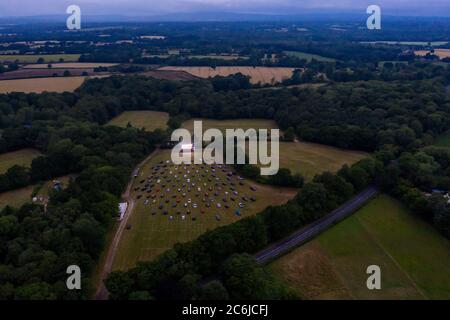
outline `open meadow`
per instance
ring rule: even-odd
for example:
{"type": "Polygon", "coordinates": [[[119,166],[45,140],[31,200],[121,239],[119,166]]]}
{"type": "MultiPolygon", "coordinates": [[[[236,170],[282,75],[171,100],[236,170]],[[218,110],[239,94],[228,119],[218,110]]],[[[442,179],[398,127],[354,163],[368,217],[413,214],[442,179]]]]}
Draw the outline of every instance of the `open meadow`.
{"type": "Polygon", "coordinates": [[[430,225],[412,213],[398,201],[386,195],[380,195],[353,215],[325,232],[315,239],[272,262],[269,267],[294,288],[306,299],[450,299],[450,242],[442,236],[430,225]],[[367,275],[366,268],[370,265],[378,265],[381,269],[381,290],[368,290],[366,286],[367,275]]]}
{"type": "Polygon", "coordinates": [[[133,180],[132,195],[135,202],[134,209],[128,221],[130,229],[125,231],[120,242],[113,265],[114,270],[125,270],[134,266],[138,261],[151,260],[177,243],[187,242],[196,238],[206,231],[234,222],[259,212],[269,205],[276,205],[284,203],[295,196],[297,190],[289,188],[277,188],[257,184],[253,182],[239,179],[237,175],[232,173],[232,169],[226,166],[190,165],[186,166],[182,165],[178,166],[165,162],[170,159],[170,150],[160,151],[139,170],[138,176],[133,180]]]}
{"type": "Polygon", "coordinates": [[[185,71],[195,76],[202,78],[208,78],[218,76],[227,76],[239,73],[249,76],[251,83],[255,84],[259,83],[264,84],[271,84],[288,79],[293,75],[294,68],[275,67],[263,67],[227,66],[220,66],[215,68],[207,67],[187,67],[170,66],[161,68],[158,70],[166,70],[185,71]]]}
{"type": "Polygon", "coordinates": [[[156,129],[163,129],[163,130],[167,128],[167,123],[169,119],[169,114],[165,112],[149,111],[126,111],[121,114],[110,121],[107,125],[113,125],[121,127],[126,127],[129,122],[133,127],[140,128],[138,129],[144,128],[148,131],[152,131],[156,129]]]}
{"type": "Polygon", "coordinates": [[[30,167],[32,160],[38,156],[42,155],[38,150],[34,149],[23,149],[15,151],[0,154],[0,174],[6,172],[10,168],[15,165],[17,165],[26,167],[30,167]]]}

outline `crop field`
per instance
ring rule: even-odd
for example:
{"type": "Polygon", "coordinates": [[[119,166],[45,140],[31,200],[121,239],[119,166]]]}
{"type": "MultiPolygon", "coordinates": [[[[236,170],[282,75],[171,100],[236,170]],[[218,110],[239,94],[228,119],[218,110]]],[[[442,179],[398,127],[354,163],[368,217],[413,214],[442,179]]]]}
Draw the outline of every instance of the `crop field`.
{"type": "Polygon", "coordinates": [[[314,54],[307,53],[298,51],[286,51],[283,53],[287,54],[285,55],[294,56],[301,59],[306,59],[308,62],[312,60],[313,59],[317,61],[326,62],[336,62],[336,59],[326,57],[314,54]]]}
{"type": "Polygon", "coordinates": [[[315,239],[271,263],[270,267],[306,299],[450,299],[450,274],[448,270],[450,263],[450,242],[442,236],[430,225],[412,213],[398,201],[386,195],[380,195],[352,216],[341,222],[315,239]],[[381,290],[368,290],[366,286],[367,275],[366,268],[370,265],[378,265],[381,269],[381,290]]]}
{"type": "Polygon", "coordinates": [[[269,84],[284,81],[282,80],[289,79],[292,75],[295,68],[272,67],[251,67],[239,66],[235,67],[219,66],[214,69],[210,67],[183,67],[169,66],[160,68],[160,70],[168,70],[185,71],[195,76],[202,78],[208,78],[218,76],[228,76],[234,74],[241,73],[250,77],[251,82],[254,84],[260,83],[265,84],[269,84]]]}
{"type": "MultiPolygon", "coordinates": [[[[450,56],[450,49],[434,49],[434,53],[433,54],[438,56],[440,59],[449,58],[450,56]]],[[[425,56],[429,53],[432,53],[428,50],[418,50],[414,52],[415,54],[416,55],[421,56],[425,56]]]]}
{"type": "Polygon", "coordinates": [[[126,111],[121,114],[110,121],[107,125],[113,125],[122,127],[126,127],[128,123],[137,128],[144,128],[148,131],[152,131],[156,129],[163,129],[163,130],[167,128],[167,122],[169,119],[169,114],[164,112],[148,111],[126,111]]]}
{"type": "Polygon", "coordinates": [[[17,70],[0,74],[0,80],[26,79],[31,78],[46,78],[58,76],[59,77],[63,77],[66,70],[69,71],[71,76],[81,76],[85,75],[94,76],[100,75],[103,73],[94,73],[94,69],[34,69],[21,69],[17,70]]]}
{"type": "Polygon", "coordinates": [[[80,87],[87,77],[79,76],[73,77],[57,77],[45,78],[27,79],[5,80],[0,80],[0,93],[20,92],[29,93],[41,93],[45,91],[50,92],[56,92],[61,93],[66,91],[71,92],[80,87]]]}
{"type": "Polygon", "coordinates": [[[26,167],[30,167],[32,160],[38,156],[42,155],[38,150],[32,149],[23,149],[15,151],[1,154],[0,155],[0,174],[6,172],[11,166],[18,165],[26,167]]]}
{"type": "Polygon", "coordinates": [[[53,55],[0,55],[0,62],[8,61],[13,62],[18,60],[21,63],[37,63],[38,59],[43,58],[45,63],[60,62],[62,58],[64,62],[75,62],[79,60],[80,54],[55,54],[53,55]]]}
{"type": "Polygon", "coordinates": [[[172,80],[187,81],[198,80],[198,78],[191,74],[187,72],[183,71],[161,70],[149,70],[151,71],[146,71],[138,74],[145,76],[155,78],[155,79],[172,80]]]}
{"type": "MultiPolygon", "coordinates": [[[[112,67],[117,65],[118,64],[110,63],[92,63],[78,62],[75,62],[71,63],[52,63],[51,65],[51,69],[87,69],[85,68],[91,69],[99,67],[112,67]]],[[[30,64],[25,66],[24,65],[24,69],[48,69],[48,64],[30,64]]]]}
{"type": "Polygon", "coordinates": [[[236,174],[232,174],[232,169],[226,166],[190,165],[183,165],[177,166],[166,162],[170,157],[170,150],[160,151],[139,170],[138,177],[133,181],[132,196],[136,203],[128,221],[130,229],[125,231],[120,242],[113,265],[114,270],[125,270],[134,266],[137,261],[151,260],[177,243],[193,240],[208,230],[226,225],[262,211],[265,207],[284,203],[295,196],[297,190],[289,188],[275,188],[240,179],[236,174]]]}

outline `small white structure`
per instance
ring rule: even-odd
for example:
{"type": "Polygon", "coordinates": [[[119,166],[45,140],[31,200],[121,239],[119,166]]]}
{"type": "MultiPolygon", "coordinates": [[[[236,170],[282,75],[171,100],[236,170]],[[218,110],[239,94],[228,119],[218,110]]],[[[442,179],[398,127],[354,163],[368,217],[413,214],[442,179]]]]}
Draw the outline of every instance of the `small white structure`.
{"type": "Polygon", "coordinates": [[[123,220],[125,214],[128,206],[128,203],[126,202],[121,202],[123,203],[119,203],[119,209],[120,215],[118,219],[119,221],[123,220]]]}

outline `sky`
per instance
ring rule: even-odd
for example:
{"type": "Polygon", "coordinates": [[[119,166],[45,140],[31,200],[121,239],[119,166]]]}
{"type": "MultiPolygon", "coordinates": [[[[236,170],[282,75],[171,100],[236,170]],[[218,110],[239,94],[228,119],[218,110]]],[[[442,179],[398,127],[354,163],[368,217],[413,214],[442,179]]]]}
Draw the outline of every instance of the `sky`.
{"type": "Polygon", "coordinates": [[[364,12],[368,5],[373,4],[379,5],[383,12],[394,15],[409,15],[450,16],[450,0],[0,0],[0,17],[11,16],[32,16],[60,14],[64,14],[68,6],[74,4],[80,6],[83,14],[92,15],[117,15],[140,16],[150,16],[177,13],[210,12],[255,13],[266,14],[299,14],[311,12],[327,12],[334,10],[364,12]]]}

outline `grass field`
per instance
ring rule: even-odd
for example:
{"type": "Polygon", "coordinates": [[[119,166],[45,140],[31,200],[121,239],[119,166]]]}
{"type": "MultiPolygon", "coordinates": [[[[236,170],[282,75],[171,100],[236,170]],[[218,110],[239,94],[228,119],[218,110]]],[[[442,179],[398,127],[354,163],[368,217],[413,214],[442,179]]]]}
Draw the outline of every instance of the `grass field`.
{"type": "Polygon", "coordinates": [[[45,91],[50,92],[56,92],[61,93],[66,91],[71,92],[80,87],[87,77],[81,76],[74,77],[56,77],[46,78],[26,79],[8,80],[4,80],[0,81],[0,93],[20,92],[29,93],[41,93],[45,91]]]}
{"type": "MultiPolygon", "coordinates": [[[[84,69],[89,68],[106,67],[110,67],[115,66],[118,64],[110,63],[89,63],[79,62],[81,63],[76,62],[70,63],[52,63],[51,65],[51,69],[80,69],[78,68],[84,69]]],[[[25,66],[24,65],[24,69],[48,69],[48,64],[30,64],[25,66]]]]}
{"type": "Polygon", "coordinates": [[[128,123],[137,128],[144,128],[148,131],[152,131],[156,129],[167,129],[167,122],[169,119],[169,114],[164,112],[148,111],[126,111],[121,114],[110,121],[107,125],[113,125],[122,127],[126,127],[128,123]]]}
{"type": "Polygon", "coordinates": [[[208,67],[181,67],[169,66],[160,68],[159,70],[172,70],[185,71],[195,76],[202,78],[206,78],[218,76],[227,76],[238,73],[250,76],[250,81],[255,84],[259,83],[268,84],[280,82],[291,77],[295,68],[272,67],[247,67],[241,66],[235,67],[231,66],[229,67],[223,66],[214,68],[208,67]]]}
{"type": "Polygon", "coordinates": [[[300,173],[308,180],[310,180],[317,174],[325,171],[336,172],[345,164],[350,165],[360,160],[369,156],[369,154],[364,152],[358,151],[346,150],[324,145],[304,142],[280,142],[280,167],[285,168],[289,168],[293,172],[300,173]]]}
{"type": "Polygon", "coordinates": [[[22,149],[17,151],[0,154],[0,174],[5,172],[11,167],[15,165],[25,166],[26,167],[30,167],[32,160],[38,156],[42,155],[38,150],[32,149],[22,149]]]}
{"type": "Polygon", "coordinates": [[[336,59],[326,57],[314,54],[307,53],[298,51],[285,51],[284,53],[287,55],[294,56],[301,59],[306,59],[308,62],[314,59],[318,61],[325,62],[336,62],[336,59]]]}
{"type": "MultiPolygon", "coordinates": [[[[36,196],[42,196],[47,199],[49,190],[53,187],[53,181],[48,181],[40,185],[33,185],[18,189],[6,192],[0,193],[0,210],[4,208],[7,205],[17,208],[28,202],[32,202],[32,196],[34,191],[37,191],[36,196]]],[[[55,180],[61,180],[63,188],[67,187],[69,183],[71,177],[74,177],[74,175],[69,175],[65,176],[59,177],[55,180]]]]}
{"type": "Polygon", "coordinates": [[[33,192],[34,188],[34,186],[28,186],[23,188],[11,191],[0,193],[0,210],[4,208],[5,206],[9,205],[9,206],[17,208],[28,202],[31,202],[31,196],[33,192]]]}
{"type": "Polygon", "coordinates": [[[450,299],[450,242],[438,233],[432,226],[413,214],[402,204],[386,195],[380,195],[356,213],[310,242],[296,249],[272,263],[270,267],[301,294],[305,299],[450,299]],[[366,270],[367,266],[376,264],[381,267],[381,290],[368,290],[366,286],[367,275],[366,270]]]}
{"type": "Polygon", "coordinates": [[[436,140],[434,144],[436,146],[441,147],[445,147],[450,148],[450,131],[447,131],[447,132],[439,136],[436,140]]]}
{"type": "MultiPolygon", "coordinates": [[[[350,165],[370,155],[366,152],[346,150],[319,144],[303,142],[280,142],[280,168],[289,168],[292,172],[300,173],[309,181],[317,174],[325,171],[336,172],[345,164],[350,165]]],[[[204,130],[211,128],[216,128],[224,132],[228,128],[241,128],[245,130],[250,128],[259,129],[274,129],[279,128],[274,120],[256,119],[215,120],[209,119],[194,119],[197,120],[202,120],[204,130]]],[[[194,118],[183,123],[182,127],[187,129],[193,132],[193,128],[194,118]]]]}
{"type": "Polygon", "coordinates": [[[44,58],[44,63],[59,62],[61,58],[62,59],[66,62],[75,62],[79,60],[80,54],[56,54],[52,55],[0,55],[0,62],[9,61],[13,61],[13,62],[17,60],[21,63],[36,63],[39,58],[44,58]]]}
{"type": "MultiPolygon", "coordinates": [[[[206,166],[202,170],[201,165],[193,165],[186,168],[191,171],[186,175],[198,184],[189,191],[184,189],[186,196],[176,190],[182,187],[182,182],[174,180],[157,194],[165,194],[165,188],[172,188],[162,199],[158,196],[154,204],[150,198],[150,203],[145,205],[146,196],[136,201],[135,208],[128,222],[132,226],[131,230],[125,230],[118,249],[113,265],[114,270],[119,269],[123,270],[133,267],[138,260],[150,260],[173,246],[176,242],[184,242],[192,240],[208,230],[234,222],[240,219],[235,213],[239,202],[246,203],[245,208],[240,209],[243,218],[257,213],[269,205],[274,205],[283,203],[295,196],[297,190],[286,188],[276,188],[256,184],[245,180],[242,186],[236,183],[237,198],[234,202],[225,192],[232,194],[220,181],[226,181],[226,174],[220,169],[216,169],[217,183],[213,178],[207,179],[212,172],[211,167],[206,166]],[[215,204],[222,201],[221,197],[228,198],[229,209],[225,208],[225,203],[219,209],[215,204]],[[249,197],[256,197],[255,201],[245,202],[239,198],[245,195],[249,197]],[[177,199],[171,198],[170,203],[166,204],[164,199],[175,194],[177,199]],[[161,203],[166,209],[169,215],[164,215],[159,207],[161,203]],[[172,208],[172,203],[177,200],[181,201],[176,208],[172,208]],[[183,203],[188,203],[188,199],[192,199],[192,204],[185,208],[183,203]],[[216,214],[220,214],[221,222],[215,219],[216,214]],[[258,190],[252,191],[249,186],[255,186],[258,190]],[[211,207],[206,206],[207,201],[211,201],[211,207]],[[200,186],[204,189],[199,192],[196,188],[200,186]],[[212,197],[215,191],[220,195],[212,197]],[[174,220],[169,220],[170,216],[174,216],[174,220]],[[201,177],[203,173],[208,177],[201,177]],[[207,175],[205,170],[210,170],[207,175]],[[181,218],[185,215],[185,221],[181,218]],[[192,212],[187,214],[188,209],[192,212]],[[194,216],[197,220],[193,221],[194,216]]],[[[138,182],[151,174],[151,168],[164,160],[170,159],[170,151],[166,150],[159,152],[147,163],[140,169],[139,177],[134,180],[132,190],[142,185],[138,182]]],[[[139,190],[132,193],[134,199],[143,192],[139,190]]],[[[177,169],[184,173],[188,172],[181,166],[177,169]]],[[[168,170],[177,171],[171,163],[168,170]]],[[[238,179],[234,175],[230,181],[238,179]]],[[[152,193],[159,191],[153,189],[152,193]]]]}

